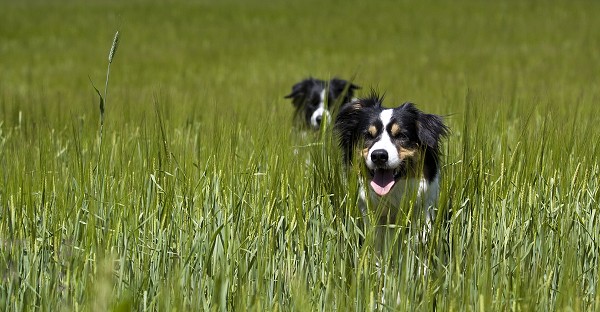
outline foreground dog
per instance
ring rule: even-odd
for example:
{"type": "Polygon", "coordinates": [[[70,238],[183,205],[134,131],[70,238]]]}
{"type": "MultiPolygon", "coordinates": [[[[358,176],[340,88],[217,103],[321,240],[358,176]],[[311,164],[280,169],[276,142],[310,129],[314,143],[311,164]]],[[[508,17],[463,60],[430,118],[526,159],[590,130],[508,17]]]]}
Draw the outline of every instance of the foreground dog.
{"type": "Polygon", "coordinates": [[[336,118],[335,127],[347,163],[352,162],[354,157],[360,155],[364,163],[366,176],[361,180],[363,205],[360,207],[365,218],[369,212],[366,203],[369,199],[372,208],[377,209],[379,225],[394,223],[403,200],[407,202],[412,199],[416,211],[422,210],[425,214],[428,227],[433,217],[433,208],[437,201],[439,193],[440,155],[440,140],[447,135],[448,129],[440,116],[423,113],[411,103],[406,103],[394,108],[384,108],[382,104],[383,98],[374,93],[370,97],[357,100],[343,107],[336,118]]]}
{"type": "Polygon", "coordinates": [[[354,95],[354,91],[360,87],[347,81],[342,79],[334,78],[328,81],[312,78],[307,78],[293,85],[291,93],[285,96],[286,99],[291,99],[295,109],[295,119],[308,127],[315,129],[319,129],[324,116],[329,115],[329,109],[345,103],[349,103],[354,95]]]}

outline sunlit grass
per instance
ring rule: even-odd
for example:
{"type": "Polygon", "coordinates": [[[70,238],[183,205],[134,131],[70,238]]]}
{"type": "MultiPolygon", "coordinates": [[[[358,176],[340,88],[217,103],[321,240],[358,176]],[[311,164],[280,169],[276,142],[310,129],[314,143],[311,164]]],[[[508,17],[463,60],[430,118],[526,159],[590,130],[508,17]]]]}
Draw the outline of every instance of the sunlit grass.
{"type": "Polygon", "coordinates": [[[278,1],[169,2],[49,3],[34,0],[16,3],[2,1],[0,27],[0,225],[0,309],[5,310],[210,310],[441,310],[600,310],[599,245],[600,154],[598,118],[600,42],[595,36],[599,8],[595,2],[511,3],[368,2],[307,4],[278,1]],[[388,255],[378,268],[371,228],[365,229],[356,206],[359,168],[344,168],[331,131],[306,136],[291,127],[293,106],[282,98],[294,82],[308,75],[354,77],[359,85],[385,92],[388,106],[412,100],[425,112],[443,115],[452,132],[446,143],[438,216],[426,246],[417,238],[418,218],[405,220],[407,227],[397,234],[399,254],[388,255]],[[105,111],[102,145],[98,145],[100,113],[97,96],[87,78],[100,83],[106,76],[106,54],[117,26],[122,37],[110,71],[110,102],[105,111]],[[428,275],[418,273],[427,263],[428,275]]]}

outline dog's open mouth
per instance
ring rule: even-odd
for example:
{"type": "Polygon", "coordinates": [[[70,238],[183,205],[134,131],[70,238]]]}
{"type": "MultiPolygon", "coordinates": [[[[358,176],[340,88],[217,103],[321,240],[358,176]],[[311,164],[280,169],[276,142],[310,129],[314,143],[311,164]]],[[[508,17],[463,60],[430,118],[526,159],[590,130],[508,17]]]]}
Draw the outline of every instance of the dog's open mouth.
{"type": "Polygon", "coordinates": [[[403,166],[400,166],[394,169],[388,169],[378,168],[373,170],[369,170],[372,178],[370,184],[375,193],[380,196],[384,196],[389,193],[395,184],[403,175],[403,166]]]}

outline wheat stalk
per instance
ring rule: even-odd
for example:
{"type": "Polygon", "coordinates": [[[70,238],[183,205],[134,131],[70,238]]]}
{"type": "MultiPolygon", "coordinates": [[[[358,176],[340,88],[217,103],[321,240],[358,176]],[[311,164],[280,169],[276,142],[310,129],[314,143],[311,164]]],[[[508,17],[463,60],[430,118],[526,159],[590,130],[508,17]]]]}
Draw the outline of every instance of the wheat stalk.
{"type": "MultiPolygon", "coordinates": [[[[112,63],[118,47],[119,41],[119,31],[116,31],[108,57],[108,61],[106,77],[105,84],[104,97],[100,92],[95,86],[92,81],[89,77],[92,86],[98,95],[100,99],[99,107],[100,111],[100,121],[99,142],[99,152],[101,148],[103,139],[104,116],[106,101],[108,94],[108,85],[110,74],[110,66],[112,63]]],[[[98,157],[98,166],[100,162],[100,151],[98,157]]]]}
{"type": "Polygon", "coordinates": [[[119,41],[119,31],[116,31],[108,57],[107,74],[105,82],[104,99],[104,100],[100,102],[101,124],[101,128],[103,127],[104,121],[104,114],[108,92],[108,86],[110,71],[110,66],[112,63],[118,47],[119,41]]]}

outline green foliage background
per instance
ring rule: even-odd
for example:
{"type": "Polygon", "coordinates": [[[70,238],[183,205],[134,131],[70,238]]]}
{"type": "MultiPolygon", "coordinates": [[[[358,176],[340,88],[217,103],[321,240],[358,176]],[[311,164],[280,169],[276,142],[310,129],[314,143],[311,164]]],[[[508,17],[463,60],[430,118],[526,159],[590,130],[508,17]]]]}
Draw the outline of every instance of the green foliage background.
{"type": "Polygon", "coordinates": [[[526,310],[600,310],[599,277],[599,180],[600,20],[599,1],[283,1],[182,1],[1,1],[0,18],[0,306],[2,310],[329,310],[526,310]],[[388,107],[411,101],[427,112],[443,115],[453,132],[445,144],[440,211],[449,218],[438,218],[430,240],[424,247],[413,234],[413,220],[407,217],[398,236],[399,254],[387,257],[381,269],[376,266],[369,228],[363,234],[356,208],[356,169],[347,174],[329,134],[304,136],[291,126],[292,105],[283,98],[293,83],[307,76],[353,78],[365,96],[371,87],[385,94],[388,107]],[[99,144],[99,102],[89,80],[102,87],[111,40],[118,29],[122,39],[111,68],[103,142],[99,144]],[[424,262],[430,265],[427,276],[418,272],[424,262]]]}

